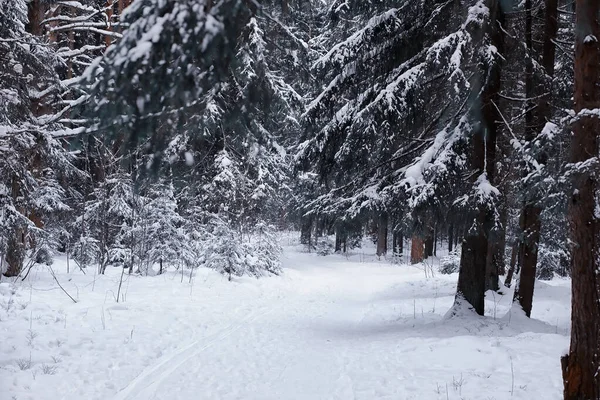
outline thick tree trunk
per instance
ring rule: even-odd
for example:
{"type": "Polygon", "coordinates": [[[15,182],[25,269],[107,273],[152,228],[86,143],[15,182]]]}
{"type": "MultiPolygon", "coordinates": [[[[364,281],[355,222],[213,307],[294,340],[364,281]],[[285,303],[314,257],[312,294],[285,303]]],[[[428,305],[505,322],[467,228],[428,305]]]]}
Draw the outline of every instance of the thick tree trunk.
{"type": "MultiPolygon", "coordinates": [[[[565,400],[583,400],[600,399],[600,375],[598,371],[600,367],[600,328],[600,278],[597,272],[600,266],[598,259],[598,222],[595,213],[597,184],[593,175],[588,171],[578,171],[576,176],[569,206],[569,218],[571,233],[571,239],[574,245],[572,253],[572,313],[571,336],[569,353],[562,360],[565,400]]],[[[575,110],[578,114],[583,109],[600,109],[600,25],[598,19],[600,4],[599,0],[576,0],[575,81],[575,110]]],[[[580,116],[573,129],[570,163],[579,163],[598,158],[598,135],[600,131],[600,120],[595,116],[580,116]]]]}
{"type": "MultiPolygon", "coordinates": [[[[489,230],[493,216],[486,208],[480,207],[474,214],[473,226],[468,229],[463,240],[457,290],[454,307],[449,311],[449,316],[456,315],[460,308],[468,306],[480,315],[484,315],[484,303],[489,230]]],[[[484,174],[489,182],[493,182],[495,169],[496,135],[501,117],[496,107],[501,80],[499,60],[489,71],[486,84],[480,98],[481,104],[480,113],[476,114],[481,118],[481,122],[475,129],[473,133],[471,167],[475,171],[474,178],[479,179],[484,174]]],[[[498,1],[494,0],[490,2],[490,22],[486,28],[491,37],[493,43],[502,55],[503,46],[503,35],[498,26],[502,23],[502,11],[498,1]]],[[[477,86],[472,86],[473,96],[478,94],[477,86]]]]}
{"type": "Polygon", "coordinates": [[[45,7],[41,0],[32,0],[28,5],[28,18],[27,31],[32,34],[39,37],[43,35],[43,29],[42,22],[44,19],[45,7]]]}
{"type": "Polygon", "coordinates": [[[424,242],[425,246],[425,258],[432,256],[433,256],[434,252],[434,246],[435,236],[434,229],[432,228],[427,228],[427,235],[424,242]]]}
{"type": "Polygon", "coordinates": [[[6,257],[7,269],[4,274],[6,277],[13,277],[18,276],[21,272],[23,267],[25,256],[24,232],[23,228],[16,228],[10,236],[7,245],[6,257]]]}
{"type": "Polygon", "coordinates": [[[388,216],[386,212],[381,212],[379,215],[377,227],[377,256],[381,256],[387,254],[388,227],[388,216]]]}
{"type": "Polygon", "coordinates": [[[529,317],[531,313],[537,265],[537,252],[539,243],[541,226],[540,215],[541,211],[540,207],[528,203],[523,209],[521,217],[521,227],[524,237],[520,245],[519,256],[519,263],[520,263],[518,279],[514,294],[514,302],[520,305],[527,316],[529,317]]]}
{"type": "Polygon", "coordinates": [[[425,244],[422,238],[413,235],[411,242],[411,264],[416,264],[422,262],[425,258],[424,254],[425,254],[424,248],[425,244]]]}
{"type": "Polygon", "coordinates": [[[450,254],[453,250],[453,246],[454,236],[453,238],[454,230],[454,225],[452,224],[449,225],[448,234],[448,250],[450,254]]]}

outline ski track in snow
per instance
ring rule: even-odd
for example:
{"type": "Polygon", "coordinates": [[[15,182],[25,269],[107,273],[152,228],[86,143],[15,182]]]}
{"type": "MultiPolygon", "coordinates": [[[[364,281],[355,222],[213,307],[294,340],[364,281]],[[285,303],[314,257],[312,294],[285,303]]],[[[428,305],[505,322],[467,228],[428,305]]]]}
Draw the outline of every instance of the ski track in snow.
{"type": "Polygon", "coordinates": [[[569,281],[537,282],[532,321],[516,314],[506,315],[513,295],[509,289],[504,296],[489,295],[486,301],[486,318],[474,316],[446,320],[443,316],[452,304],[457,275],[424,276],[423,266],[393,265],[364,254],[368,249],[347,258],[336,255],[325,257],[305,253],[298,247],[288,246],[284,255],[284,275],[265,279],[242,278],[229,282],[211,271],[198,270],[193,284],[181,283],[182,276],[133,277],[125,284],[126,302],[113,304],[109,293],[117,286],[118,274],[96,278],[95,289],[89,276],[63,274],[59,277],[69,292],[76,293],[81,302],[73,305],[60,291],[56,291],[51,277],[43,269],[32,274],[31,283],[16,289],[5,282],[0,285],[0,328],[5,336],[0,346],[0,386],[8,388],[8,400],[154,400],[158,399],[195,400],[560,400],[562,387],[559,358],[568,345],[569,281]],[[23,370],[16,366],[29,357],[33,366],[23,370]],[[49,365],[56,367],[52,375],[41,372],[49,365]]]}
{"type": "Polygon", "coordinates": [[[146,369],[115,396],[114,400],[135,400],[133,399],[146,400],[153,399],[158,386],[181,367],[217,342],[226,338],[242,328],[247,324],[272,311],[272,307],[265,311],[259,312],[255,312],[251,315],[241,319],[239,323],[233,324],[201,340],[194,342],[171,355],[163,358],[161,361],[146,369]],[[167,368],[160,372],[158,376],[152,378],[152,375],[159,372],[163,368],[167,368]],[[187,354],[190,350],[192,354],[187,354]]]}

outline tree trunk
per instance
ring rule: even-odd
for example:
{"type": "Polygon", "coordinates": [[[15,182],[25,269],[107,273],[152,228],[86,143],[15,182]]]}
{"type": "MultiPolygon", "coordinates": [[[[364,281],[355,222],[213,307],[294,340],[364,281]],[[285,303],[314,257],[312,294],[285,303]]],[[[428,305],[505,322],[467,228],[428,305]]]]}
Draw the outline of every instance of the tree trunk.
{"type": "MultiPolygon", "coordinates": [[[[539,196],[535,195],[524,205],[521,215],[520,222],[523,239],[520,244],[520,273],[514,295],[514,301],[521,306],[526,315],[530,317],[532,306],[536,273],[541,224],[540,216],[542,210],[539,204],[539,196]]],[[[534,78],[533,63],[528,61],[526,72],[526,99],[537,98],[537,108],[530,104],[526,106],[530,111],[526,113],[525,139],[530,142],[534,141],[543,128],[546,122],[551,117],[548,96],[543,94],[549,91],[551,85],[545,82],[536,82],[534,78]]],[[[557,15],[557,0],[546,0],[546,10],[544,42],[542,65],[550,80],[554,72],[555,41],[557,33],[556,13],[557,15]]],[[[526,44],[529,51],[532,56],[534,51],[533,47],[532,30],[531,0],[526,0],[526,44]]],[[[538,155],[535,160],[542,165],[546,162],[544,155],[538,155]]]]}
{"type": "MultiPolygon", "coordinates": [[[[106,21],[107,25],[105,29],[109,32],[113,32],[112,22],[114,6],[114,0],[107,0],[105,5],[106,9],[106,21]]],[[[106,35],[105,36],[105,42],[106,48],[110,46],[112,42],[112,36],[108,34],[106,35]]]]}
{"type": "Polygon", "coordinates": [[[323,217],[317,217],[315,223],[315,232],[314,230],[315,238],[317,239],[323,236],[323,234],[325,231],[325,218],[323,217]]]}
{"type": "Polygon", "coordinates": [[[43,29],[42,22],[44,19],[45,9],[44,4],[42,4],[41,0],[32,0],[28,5],[28,18],[27,31],[33,35],[39,37],[43,36],[43,29]]]}
{"type": "Polygon", "coordinates": [[[313,223],[313,218],[314,217],[311,216],[307,217],[303,217],[302,219],[301,232],[300,240],[301,244],[307,245],[310,246],[311,244],[312,227],[313,223]]]}
{"type": "Polygon", "coordinates": [[[511,253],[511,257],[510,266],[504,283],[505,287],[511,288],[512,281],[517,263],[519,248],[519,247],[518,243],[515,243],[512,247],[511,253]]]}
{"type": "Polygon", "coordinates": [[[388,225],[388,216],[386,212],[381,212],[378,219],[377,236],[377,256],[381,256],[387,254],[388,225]]]}
{"type": "Polygon", "coordinates": [[[485,290],[491,290],[495,291],[499,290],[499,275],[497,265],[494,261],[495,255],[497,248],[497,242],[488,241],[488,246],[486,260],[485,290]]]}
{"type": "MultiPolygon", "coordinates": [[[[335,243],[335,252],[342,252],[342,248],[346,246],[344,246],[345,240],[345,232],[342,227],[338,226],[335,229],[335,236],[336,234],[335,243]]],[[[345,254],[345,247],[343,251],[345,254]]]]}
{"type": "MultiPolygon", "coordinates": [[[[468,230],[463,240],[457,290],[454,306],[448,315],[456,315],[460,308],[467,306],[471,308],[479,315],[484,315],[484,303],[489,229],[493,221],[493,212],[483,207],[479,207],[474,213],[473,226],[468,230]]],[[[496,135],[501,117],[496,107],[501,82],[500,77],[501,70],[498,59],[490,68],[488,77],[480,97],[481,104],[480,113],[475,112],[474,117],[481,117],[481,123],[475,127],[473,132],[471,164],[475,179],[485,176],[489,182],[493,182],[495,167],[496,135]]],[[[503,17],[499,1],[490,1],[490,22],[486,28],[491,37],[492,43],[502,55],[503,43],[502,31],[497,27],[502,23],[503,17]]],[[[480,81],[475,80],[472,88],[473,96],[478,95],[479,91],[477,85],[483,85],[480,81]]]]}
{"type": "Polygon", "coordinates": [[[435,238],[434,229],[432,228],[427,228],[427,235],[424,241],[425,249],[425,258],[432,256],[433,256],[434,250],[434,244],[435,238]]]}
{"type": "Polygon", "coordinates": [[[453,250],[453,246],[454,236],[453,238],[454,230],[454,225],[452,224],[449,225],[448,234],[448,250],[450,254],[453,250]]]}
{"type": "Polygon", "coordinates": [[[422,238],[415,236],[413,236],[411,240],[411,264],[416,264],[422,262],[425,258],[425,252],[424,250],[425,244],[422,238]]]}
{"type": "Polygon", "coordinates": [[[22,228],[16,228],[9,237],[7,245],[6,257],[7,269],[4,274],[6,277],[14,277],[19,275],[23,267],[25,256],[24,229],[22,228]]]}
{"type": "Polygon", "coordinates": [[[434,242],[432,255],[435,256],[437,256],[437,249],[438,237],[442,235],[438,235],[438,228],[436,227],[434,231],[434,242]]]}
{"type": "MultiPolygon", "coordinates": [[[[571,239],[574,244],[571,263],[572,271],[572,310],[571,337],[569,353],[561,359],[563,374],[565,400],[600,399],[600,356],[600,285],[598,251],[598,223],[595,215],[597,186],[594,175],[586,170],[576,172],[572,194],[569,206],[569,216],[571,239]]],[[[576,113],[586,108],[591,110],[600,108],[600,49],[598,41],[600,37],[600,25],[598,19],[600,8],[600,2],[596,0],[576,0],[575,88],[574,100],[576,113]]],[[[574,127],[571,142],[570,163],[579,163],[598,158],[598,141],[597,136],[600,131],[600,121],[597,116],[580,116],[574,127]]]]}

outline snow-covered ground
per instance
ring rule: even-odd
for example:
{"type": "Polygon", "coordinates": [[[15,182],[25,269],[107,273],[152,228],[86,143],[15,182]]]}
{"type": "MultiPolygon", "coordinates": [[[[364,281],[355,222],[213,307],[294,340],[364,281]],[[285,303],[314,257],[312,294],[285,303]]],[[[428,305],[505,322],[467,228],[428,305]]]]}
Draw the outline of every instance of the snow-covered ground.
{"type": "Polygon", "coordinates": [[[258,279],[246,278],[231,281],[211,271],[199,270],[192,280],[175,272],[153,277],[126,276],[121,302],[115,301],[120,271],[111,269],[104,277],[93,276],[92,271],[65,273],[64,260],[58,260],[53,267],[62,286],[79,301],[76,305],[57,287],[46,267],[38,267],[24,283],[0,282],[0,400],[91,399],[139,400],[162,399],[209,400],[250,399],[428,400],[561,399],[562,387],[559,358],[568,346],[570,290],[568,280],[537,282],[532,321],[516,314],[506,315],[513,294],[487,296],[487,317],[443,318],[453,301],[457,275],[425,274],[425,266],[394,265],[369,255],[369,248],[349,257],[339,255],[321,256],[306,253],[296,245],[285,246],[283,276],[258,279]]]}

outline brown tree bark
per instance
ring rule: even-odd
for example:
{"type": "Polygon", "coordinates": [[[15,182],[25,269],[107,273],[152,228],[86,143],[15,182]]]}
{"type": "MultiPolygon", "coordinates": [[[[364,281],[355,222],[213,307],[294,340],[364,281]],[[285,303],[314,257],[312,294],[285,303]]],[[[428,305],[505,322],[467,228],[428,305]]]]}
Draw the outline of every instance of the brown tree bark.
{"type": "MultiPolygon", "coordinates": [[[[48,37],[50,42],[55,44],[58,40],[58,33],[54,31],[51,30],[59,25],[58,24],[55,20],[49,23],[50,30],[49,28],[48,33],[48,37]]],[[[47,11],[45,15],[46,18],[50,18],[55,17],[57,16],[60,5],[51,5],[47,11]]]]}
{"type": "MultiPolygon", "coordinates": [[[[600,266],[598,259],[598,222],[595,215],[597,182],[593,174],[587,171],[577,171],[569,207],[569,218],[571,233],[571,239],[574,245],[572,252],[572,306],[571,337],[569,353],[561,359],[563,374],[565,400],[588,400],[600,398],[600,375],[598,371],[600,367],[600,325],[600,278],[597,272],[600,266]]],[[[600,26],[598,18],[600,4],[599,0],[576,0],[575,79],[575,91],[574,96],[575,110],[578,114],[583,109],[600,109],[600,26]]],[[[600,131],[600,119],[596,116],[580,116],[574,127],[571,142],[570,163],[579,163],[598,158],[598,135],[600,131]]]]}
{"type": "Polygon", "coordinates": [[[7,269],[4,274],[5,276],[10,277],[18,276],[21,272],[23,267],[25,256],[24,229],[19,227],[14,229],[10,236],[7,244],[6,257],[7,269]]]}
{"type": "MultiPolygon", "coordinates": [[[[106,30],[110,32],[112,32],[113,28],[112,25],[112,21],[114,9],[114,0],[106,0],[106,5],[105,3],[106,11],[106,24],[107,22],[106,30]]],[[[105,35],[105,43],[106,47],[110,46],[112,42],[112,36],[110,35],[105,35]]]]}
{"type": "Polygon", "coordinates": [[[381,212],[379,215],[377,227],[377,253],[376,251],[377,256],[381,256],[387,254],[388,226],[388,214],[385,212],[381,212]]]}
{"type": "Polygon", "coordinates": [[[425,258],[425,252],[424,250],[425,244],[422,238],[413,235],[411,242],[411,264],[416,264],[422,262],[425,258]]]}
{"type": "Polygon", "coordinates": [[[39,37],[43,35],[43,30],[42,21],[44,20],[45,8],[44,4],[39,0],[32,0],[28,5],[28,18],[27,31],[32,34],[39,37]]]}
{"type": "MultiPolygon", "coordinates": [[[[449,315],[453,315],[467,303],[479,316],[484,314],[485,287],[489,229],[493,217],[492,213],[481,206],[474,214],[473,226],[467,230],[463,240],[457,290],[454,306],[449,315]]],[[[500,77],[501,70],[497,60],[495,65],[491,66],[480,99],[481,107],[478,115],[481,119],[481,123],[476,126],[473,133],[471,163],[475,180],[484,173],[489,181],[493,182],[495,167],[496,138],[498,129],[498,124],[501,118],[496,107],[501,82],[500,77]]],[[[497,0],[491,0],[489,4],[490,18],[489,24],[484,28],[490,35],[492,42],[501,54],[503,50],[503,34],[498,26],[502,23],[503,15],[500,4],[497,0]]],[[[476,80],[472,84],[473,95],[477,95],[479,91],[477,86],[484,83],[476,80]]],[[[478,34],[484,35],[483,31],[478,34]]]]}

